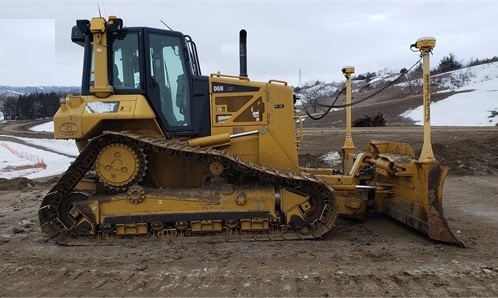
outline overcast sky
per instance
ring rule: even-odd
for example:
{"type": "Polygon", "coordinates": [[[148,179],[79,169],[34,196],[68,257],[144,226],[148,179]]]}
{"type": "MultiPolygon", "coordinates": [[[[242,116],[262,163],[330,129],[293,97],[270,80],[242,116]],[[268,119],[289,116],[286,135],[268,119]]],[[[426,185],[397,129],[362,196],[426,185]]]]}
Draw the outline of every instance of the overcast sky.
{"type": "Polygon", "coordinates": [[[301,82],[321,80],[328,82],[342,80],[341,67],[348,65],[356,66],[356,74],[387,69],[399,70],[404,67],[408,68],[418,60],[418,55],[410,51],[409,46],[421,37],[431,36],[437,39],[431,66],[437,65],[440,59],[451,52],[462,62],[466,63],[472,58],[490,58],[498,55],[498,0],[478,1],[358,1],[336,0],[310,1],[280,0],[216,1],[146,0],[140,1],[96,0],[76,1],[72,0],[30,1],[20,0],[10,1],[0,0],[0,85],[25,86],[54,85],[70,85],[77,86],[81,83],[82,48],[70,41],[70,30],[77,19],[90,19],[98,15],[97,2],[103,16],[116,15],[124,20],[125,26],[144,26],[165,28],[161,20],[177,31],[190,35],[197,44],[202,72],[206,75],[217,72],[235,75],[239,74],[238,35],[241,28],[248,30],[248,72],[250,79],[266,81],[270,79],[284,80],[295,86],[299,84],[299,73],[301,69],[301,82]]]}

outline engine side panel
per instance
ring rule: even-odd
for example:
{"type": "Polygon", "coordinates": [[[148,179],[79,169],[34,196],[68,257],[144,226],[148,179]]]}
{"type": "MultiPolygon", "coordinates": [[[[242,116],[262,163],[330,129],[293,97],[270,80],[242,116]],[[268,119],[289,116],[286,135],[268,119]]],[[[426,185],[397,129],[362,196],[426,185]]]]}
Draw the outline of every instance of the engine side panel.
{"type": "Polygon", "coordinates": [[[227,151],[262,165],[282,169],[298,169],[298,164],[294,117],[294,106],[292,89],[284,83],[272,81],[265,83],[251,81],[247,78],[219,75],[211,75],[210,80],[211,112],[212,135],[226,133],[234,135],[250,132],[256,132],[256,134],[245,138],[246,142],[251,143],[252,152],[248,152],[247,147],[243,148],[235,146],[226,147],[227,151]]]}

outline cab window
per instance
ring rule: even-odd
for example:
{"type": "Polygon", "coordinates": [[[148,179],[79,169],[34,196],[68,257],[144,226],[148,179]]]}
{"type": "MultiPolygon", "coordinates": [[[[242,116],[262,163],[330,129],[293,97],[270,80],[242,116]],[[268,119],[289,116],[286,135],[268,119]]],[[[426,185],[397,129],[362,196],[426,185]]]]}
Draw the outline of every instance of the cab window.
{"type": "Polygon", "coordinates": [[[112,53],[111,66],[109,72],[109,82],[113,85],[115,89],[141,89],[141,80],[139,63],[140,59],[139,42],[139,38],[138,33],[128,33],[124,34],[120,34],[112,39],[112,53]]]}
{"type": "Polygon", "coordinates": [[[157,83],[160,95],[160,105],[159,109],[167,122],[170,126],[191,126],[190,106],[189,99],[190,97],[186,72],[186,65],[183,52],[182,40],[180,36],[170,36],[151,33],[149,36],[150,73],[150,77],[157,83]]]}

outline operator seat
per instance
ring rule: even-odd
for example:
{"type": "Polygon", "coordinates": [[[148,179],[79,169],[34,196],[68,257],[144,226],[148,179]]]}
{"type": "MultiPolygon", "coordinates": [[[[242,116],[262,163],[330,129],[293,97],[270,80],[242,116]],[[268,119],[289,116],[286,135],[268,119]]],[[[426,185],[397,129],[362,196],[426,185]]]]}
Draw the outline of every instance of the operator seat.
{"type": "Polygon", "coordinates": [[[116,87],[122,87],[123,85],[121,81],[118,76],[119,76],[119,72],[118,68],[116,64],[114,64],[113,67],[113,86],[116,87]]]}

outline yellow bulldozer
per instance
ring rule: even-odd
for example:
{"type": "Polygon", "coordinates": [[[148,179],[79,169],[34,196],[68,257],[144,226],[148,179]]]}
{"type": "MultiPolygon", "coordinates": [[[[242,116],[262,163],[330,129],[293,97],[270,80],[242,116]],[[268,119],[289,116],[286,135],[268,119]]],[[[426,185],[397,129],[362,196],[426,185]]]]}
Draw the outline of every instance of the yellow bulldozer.
{"type": "MultiPolygon", "coordinates": [[[[45,196],[38,212],[41,228],[49,236],[104,238],[139,236],[151,236],[175,238],[200,237],[214,237],[257,240],[318,239],[332,229],[337,216],[362,219],[370,209],[388,215],[438,241],[462,245],[449,228],[442,211],[442,190],[448,169],[435,161],[430,144],[430,126],[426,125],[423,155],[417,160],[409,144],[384,141],[371,141],[364,152],[357,152],[352,144],[350,110],[343,153],[343,173],[331,169],[299,167],[298,146],[303,134],[296,112],[293,90],[286,82],[275,80],[264,82],[251,81],[247,76],[246,31],[240,30],[240,75],[211,74],[202,76],[196,46],[191,37],[175,31],[143,27],[124,27],[122,19],[111,16],[77,21],[71,32],[71,41],[84,47],[82,86],[80,96],[67,95],[54,117],[54,133],[56,139],[75,139],[80,154],[45,196]]],[[[418,40],[415,46],[426,59],[436,40],[427,38],[418,40]]],[[[351,99],[351,77],[354,67],[345,67],[343,71],[349,85],[347,98],[351,99]]],[[[424,80],[428,80],[428,63],[424,63],[424,80]]],[[[429,93],[427,84],[424,93],[427,109],[429,93]]]]}

